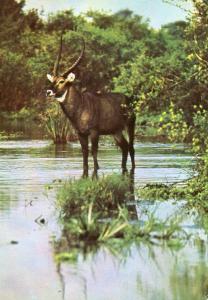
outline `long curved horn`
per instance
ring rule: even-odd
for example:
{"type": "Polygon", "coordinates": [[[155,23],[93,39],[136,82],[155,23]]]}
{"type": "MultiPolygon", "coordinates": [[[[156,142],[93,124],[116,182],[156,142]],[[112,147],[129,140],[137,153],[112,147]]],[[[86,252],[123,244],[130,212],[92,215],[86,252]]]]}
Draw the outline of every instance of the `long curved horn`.
{"type": "Polygon", "coordinates": [[[61,33],[60,44],[59,50],[56,61],[55,62],[53,71],[53,75],[56,76],[58,75],[59,63],[61,58],[62,46],[62,35],[61,33]]]}
{"type": "Polygon", "coordinates": [[[81,60],[84,54],[85,48],[85,43],[84,39],[82,39],[83,43],[83,47],[81,52],[78,58],[68,70],[61,75],[64,77],[65,77],[77,67],[81,60]]]}

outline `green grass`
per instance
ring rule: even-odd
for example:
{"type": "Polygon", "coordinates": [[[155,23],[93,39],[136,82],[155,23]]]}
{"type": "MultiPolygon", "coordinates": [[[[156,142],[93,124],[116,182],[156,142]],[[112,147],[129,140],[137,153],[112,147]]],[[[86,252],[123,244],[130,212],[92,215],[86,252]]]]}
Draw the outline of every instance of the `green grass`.
{"type": "Polygon", "coordinates": [[[118,207],[125,203],[125,200],[129,197],[130,189],[130,180],[128,176],[123,176],[115,174],[109,176],[99,178],[98,180],[94,180],[90,178],[84,178],[77,180],[70,180],[64,183],[62,187],[59,190],[57,196],[57,203],[62,212],[66,218],[72,215],[79,214],[86,210],[86,206],[87,208],[92,202],[93,206],[93,210],[97,212],[101,210],[104,216],[106,212],[108,215],[110,211],[112,212],[118,209],[118,207]]]}
{"type": "Polygon", "coordinates": [[[34,109],[30,108],[26,108],[24,107],[18,111],[2,112],[0,112],[0,116],[5,119],[8,120],[30,120],[34,118],[37,114],[37,113],[34,109]]]}

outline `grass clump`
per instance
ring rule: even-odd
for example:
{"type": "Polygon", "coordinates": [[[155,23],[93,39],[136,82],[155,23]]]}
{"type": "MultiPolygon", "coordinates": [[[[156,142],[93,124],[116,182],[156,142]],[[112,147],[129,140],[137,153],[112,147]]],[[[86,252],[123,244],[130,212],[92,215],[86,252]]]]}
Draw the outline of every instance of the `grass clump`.
{"type": "Polygon", "coordinates": [[[78,180],[70,180],[64,183],[60,188],[57,195],[57,204],[60,209],[64,227],[64,235],[67,236],[67,240],[70,240],[72,244],[79,244],[81,240],[86,243],[98,243],[106,241],[110,238],[123,236],[122,230],[129,225],[127,219],[128,212],[124,205],[130,194],[130,180],[128,176],[114,174],[95,180],[88,178],[82,178],[78,180]]]}
{"type": "Polygon", "coordinates": [[[106,212],[108,215],[110,211],[112,212],[124,203],[126,198],[128,198],[129,192],[130,179],[126,176],[123,176],[114,174],[95,180],[88,178],[84,178],[77,180],[70,180],[64,183],[64,184],[59,190],[57,196],[58,201],[58,205],[61,209],[61,211],[66,219],[72,215],[76,215],[86,211],[86,207],[92,204],[95,212],[101,211],[104,217],[106,212]]]}
{"type": "Polygon", "coordinates": [[[126,209],[120,207],[118,212],[116,216],[112,219],[103,219],[102,213],[100,212],[93,211],[93,204],[91,203],[88,207],[86,212],[83,212],[79,215],[71,217],[68,221],[65,221],[64,226],[64,236],[66,236],[71,245],[79,245],[81,241],[88,244],[97,243],[102,243],[106,241],[111,238],[120,238],[124,236],[124,230],[129,224],[127,218],[128,213],[126,209]]]}

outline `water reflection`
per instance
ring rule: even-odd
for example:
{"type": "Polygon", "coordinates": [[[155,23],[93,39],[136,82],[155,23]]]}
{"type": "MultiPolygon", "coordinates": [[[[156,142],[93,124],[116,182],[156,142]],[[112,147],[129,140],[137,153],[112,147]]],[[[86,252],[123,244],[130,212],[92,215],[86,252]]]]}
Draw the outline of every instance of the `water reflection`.
{"type": "MultiPolygon", "coordinates": [[[[184,248],[177,251],[170,248],[166,245],[160,247],[149,244],[142,243],[138,244],[134,243],[130,245],[119,245],[117,250],[110,247],[103,247],[87,253],[83,253],[79,250],[73,254],[73,261],[59,263],[59,273],[62,278],[64,286],[64,299],[91,299],[119,299],[124,300],[129,299],[179,299],[183,300],[190,299],[206,299],[208,283],[208,271],[207,258],[200,255],[200,251],[198,252],[193,249],[193,245],[189,244],[185,245],[184,248]]],[[[72,252],[76,250],[72,249],[72,252]]]]}
{"type": "Polygon", "coordinates": [[[208,266],[202,262],[197,265],[191,267],[187,261],[186,263],[179,267],[180,271],[176,272],[177,266],[173,269],[170,280],[171,288],[173,296],[173,299],[185,299],[196,300],[207,299],[208,295],[208,266]]]}

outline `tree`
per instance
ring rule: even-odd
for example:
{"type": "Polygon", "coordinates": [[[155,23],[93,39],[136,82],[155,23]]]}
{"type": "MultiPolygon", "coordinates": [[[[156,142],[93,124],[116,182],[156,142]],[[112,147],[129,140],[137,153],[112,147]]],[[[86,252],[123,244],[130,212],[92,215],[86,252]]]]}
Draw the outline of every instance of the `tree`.
{"type": "Polygon", "coordinates": [[[46,25],[46,30],[48,33],[53,32],[65,32],[76,29],[76,23],[77,17],[74,16],[73,11],[74,10],[65,10],[67,11],[63,11],[56,13],[58,14],[53,14],[49,15],[46,25]]]}
{"type": "Polygon", "coordinates": [[[43,21],[40,17],[37,9],[31,9],[33,10],[29,10],[24,16],[24,26],[26,27],[28,26],[30,30],[36,32],[34,31],[38,31],[42,29],[43,29],[44,25],[43,21]]]}
{"type": "Polygon", "coordinates": [[[17,2],[14,0],[2,0],[1,2],[0,17],[0,46],[2,47],[9,44],[10,47],[14,48],[16,43],[18,43],[19,36],[24,26],[24,19],[23,8],[25,1],[23,0],[17,2]]]}

